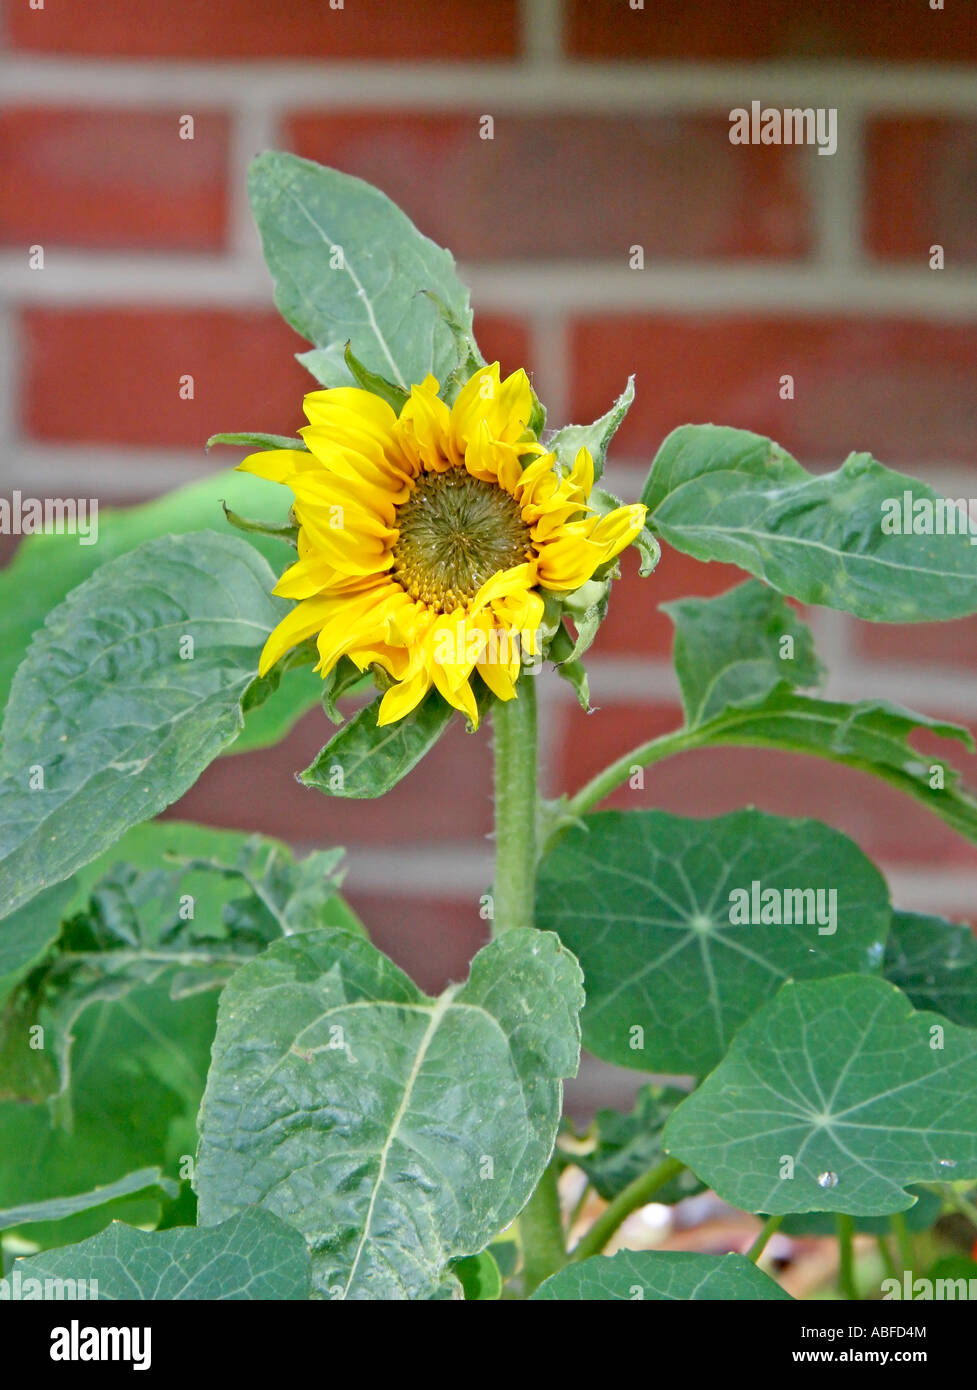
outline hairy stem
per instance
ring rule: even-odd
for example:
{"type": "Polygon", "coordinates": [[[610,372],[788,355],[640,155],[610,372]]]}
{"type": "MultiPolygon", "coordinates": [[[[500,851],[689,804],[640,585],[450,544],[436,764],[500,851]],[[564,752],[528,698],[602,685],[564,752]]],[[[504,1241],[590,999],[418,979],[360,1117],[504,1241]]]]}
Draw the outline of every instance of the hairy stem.
{"type": "Polygon", "coordinates": [[[541,1181],[519,1219],[520,1240],[523,1252],[525,1292],[528,1296],[548,1277],[562,1267],[567,1259],[557,1180],[557,1166],[551,1162],[544,1172],[541,1181]]]}
{"type": "Polygon", "coordinates": [[[495,792],[495,838],[494,935],[515,927],[533,926],[537,850],[536,837],[538,792],[537,787],[537,747],[536,689],[533,677],[525,672],[517,683],[517,698],[495,704],[493,709],[495,792]]]}

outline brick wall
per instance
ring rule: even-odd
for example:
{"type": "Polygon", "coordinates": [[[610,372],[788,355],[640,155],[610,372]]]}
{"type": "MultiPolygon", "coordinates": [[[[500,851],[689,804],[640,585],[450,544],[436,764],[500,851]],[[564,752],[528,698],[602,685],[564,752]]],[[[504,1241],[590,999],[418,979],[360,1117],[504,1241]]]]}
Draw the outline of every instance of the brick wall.
{"type": "MultiPolygon", "coordinates": [[[[611,485],[634,496],[661,436],[680,422],[709,419],[768,432],[817,469],[860,447],[962,496],[975,493],[977,330],[977,25],[968,0],[894,0],[890,3],[651,0],[639,11],[623,0],[349,0],[337,11],[324,0],[43,0],[3,0],[6,51],[0,59],[0,293],[0,485],[129,501],[151,496],[219,465],[201,447],[215,429],[293,430],[309,379],[290,356],[303,345],[276,317],[243,195],[246,162],[261,147],[290,148],[381,184],[428,233],[453,247],[474,290],[482,347],[509,367],[527,363],[555,422],[599,414],[636,370],[638,400],[618,440],[611,485]],[[729,145],[728,110],[756,99],[767,105],[837,107],[838,151],[729,145]],[[45,246],[44,272],[27,269],[27,246],[45,246]],[[179,400],[179,376],[194,374],[195,400],[179,400]],[[779,400],[779,377],[795,376],[796,400],[779,400]],[[946,269],[929,269],[929,247],[945,247],[946,269]],[[495,140],[479,139],[479,117],[493,115],[495,140]],[[179,140],[179,117],[190,114],[196,138],[179,140]],[[645,269],[628,268],[632,246],[644,247],[645,269]]],[[[212,822],[283,834],[300,846],[341,841],[350,847],[352,895],[379,942],[429,986],[459,974],[483,935],[476,904],[491,869],[488,738],[456,731],[383,803],[330,803],[292,782],[329,730],[312,714],[279,749],[217,762],[177,810],[212,822]]],[[[746,804],[819,815],[848,832],[888,870],[900,902],[972,917],[977,855],[925,812],[868,778],[786,755],[733,750],[670,761],[617,801],[712,815],[746,804]]],[[[549,789],[578,784],[607,759],[678,719],[668,624],[655,605],[676,595],[720,593],[740,576],[666,552],[656,578],[639,585],[631,558],[591,665],[597,715],[583,717],[563,683],[545,679],[544,751],[549,789]]],[[[872,628],[820,610],[811,615],[837,696],[878,695],[977,723],[977,619],[926,629],[872,628]]]]}

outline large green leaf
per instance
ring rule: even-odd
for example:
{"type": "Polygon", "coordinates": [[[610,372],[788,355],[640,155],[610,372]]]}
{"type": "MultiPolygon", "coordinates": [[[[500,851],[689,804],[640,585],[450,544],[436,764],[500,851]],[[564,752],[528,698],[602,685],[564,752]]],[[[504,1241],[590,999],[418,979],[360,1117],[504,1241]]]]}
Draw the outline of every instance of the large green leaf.
{"type": "Polygon", "coordinates": [[[235,739],[243,724],[241,701],[256,676],[259,652],[284,606],[269,594],[274,578],[265,560],[243,540],[206,532],[191,536],[161,538],[102,566],[51,613],[15,677],[6,714],[0,765],[0,915],[6,916],[45,887],[66,877],[115,842],[128,827],[157,813],[189,788],[209,762],[235,739]]]}
{"type": "Polygon", "coordinates": [[[403,212],[379,190],[354,177],[284,152],[263,152],[252,163],[249,180],[250,202],[261,236],[265,259],[275,281],[275,302],[283,317],[319,350],[303,357],[323,385],[352,385],[354,380],[343,355],[348,341],[360,364],[403,388],[422,381],[430,371],[442,382],[459,365],[459,334],[472,334],[468,292],[456,276],[452,255],[419,233],[403,212]]]}
{"type": "Polygon", "coordinates": [[[301,782],[331,796],[350,798],[375,798],[388,791],[413,769],[444,733],[456,711],[433,690],[415,710],[393,724],[382,726],[377,725],[379,698],[361,709],[336,733],[299,777],[301,782]]]}
{"type": "Polygon", "coordinates": [[[97,1285],[99,1300],[306,1300],[310,1295],[309,1257],[300,1234],[266,1210],[252,1209],[211,1228],[182,1227],[150,1233],[117,1222],[83,1243],[16,1260],[12,1274],[20,1276],[22,1290],[28,1279],[80,1281],[97,1285]]]}
{"type": "Polygon", "coordinates": [[[897,910],[893,916],[882,973],[909,997],[915,1007],[940,1013],[955,1023],[977,1028],[977,940],[970,925],[952,923],[940,917],[897,910]]]}
{"type": "Polygon", "coordinates": [[[960,617],[977,611],[977,549],[971,544],[966,516],[953,511],[957,534],[887,534],[883,529],[884,503],[901,500],[906,493],[934,508],[942,500],[927,484],[885,468],[867,454],[852,454],[835,473],[811,476],[790,455],[766,438],[744,431],[709,425],[688,425],[675,430],[661,446],[642,497],[652,513],[651,529],[676,548],[699,559],[733,563],[798,599],[843,610],[868,620],[906,623],[960,617]]]}
{"type": "MultiPolygon", "coordinates": [[[[221,472],[144,504],[124,509],[99,508],[97,545],[82,545],[71,535],[37,535],[24,538],[10,564],[0,572],[0,709],[6,704],[15,670],[25,656],[33,633],[41,627],[47,614],[101,565],[155,537],[214,529],[222,534],[233,534],[220,505],[226,499],[236,510],[285,522],[290,501],[281,488],[255,476],[232,471],[221,472]]],[[[244,729],[231,748],[234,753],[274,742],[285,734],[299,716],[317,703],[321,693],[319,680],[308,667],[290,671],[264,704],[248,713],[244,729]]],[[[249,539],[278,573],[289,562],[290,548],[281,541],[254,536],[249,539]]]]}
{"type": "Polygon", "coordinates": [[[812,687],[819,684],[824,673],[815,653],[811,632],[780,595],[756,581],[748,581],[713,599],[687,599],[660,605],[675,624],[673,655],[688,727],[697,726],[722,713],[727,708],[756,704],[779,687],[812,687]]]}
{"type": "Polygon", "coordinates": [[[676,1301],[789,1300],[790,1296],[743,1255],[731,1254],[720,1256],[686,1252],[642,1251],[622,1250],[611,1256],[598,1256],[569,1265],[545,1281],[531,1297],[539,1301],[592,1301],[631,1300],[676,1301]]]}
{"type": "Polygon", "coordinates": [[[59,1220],[96,1207],[103,1206],[122,1197],[153,1190],[161,1190],[171,1197],[176,1195],[179,1186],[171,1180],[164,1178],[158,1167],[140,1169],[113,1182],[99,1186],[90,1191],[63,1197],[57,1197],[0,1210],[0,1231],[29,1223],[59,1220]]]}
{"type": "Polygon", "coordinates": [[[561,1079],[576,1071],[579,1043],[580,972],[574,960],[551,934],[519,929],[508,932],[474,957],[468,982],[432,1000],[366,941],[343,931],[310,932],[278,943],[235,975],[222,995],[212,1066],[200,1116],[201,1139],[195,1179],[201,1222],[214,1223],[253,1203],[268,1206],[303,1231],[312,1251],[315,1282],[332,1298],[421,1299],[435,1295],[449,1260],[476,1253],[519,1212],[532,1192],[553,1150],[561,1106],[561,1079]]]}
{"type": "Polygon", "coordinates": [[[832,979],[786,983],[774,999],[742,1027],[724,1061],[674,1113],[665,1128],[665,1146],[726,1200],[746,1210],[772,1212],[832,1211],[869,1216],[906,1210],[914,1201],[906,1189],[912,1183],[977,1178],[977,1032],[959,1027],[932,1013],[915,1013],[908,999],[888,981],[868,976],[845,976],[832,979]]]}
{"type": "MultiPolygon", "coordinates": [[[[35,1017],[45,1028],[45,1060],[53,1056],[55,1072],[42,1096],[57,1084],[65,1092],[70,1081],[70,1049],[80,1014],[100,1001],[114,1000],[165,977],[171,998],[222,987],[235,969],[282,935],[346,922],[331,910],[338,883],[340,850],[314,852],[297,864],[285,846],[256,836],[247,839],[226,857],[189,859],[145,869],[119,862],[92,885],[90,900],[64,924],[57,949],[33,988],[40,1002],[35,1017]],[[201,879],[217,875],[220,892],[205,882],[201,893],[201,879]]],[[[31,1059],[25,1027],[16,1041],[27,1062],[31,1059]]]]}
{"type": "MultiPolygon", "coordinates": [[[[686,1098],[687,1092],[671,1086],[646,1085],[640,1089],[630,1113],[609,1109],[598,1110],[593,1123],[593,1146],[584,1153],[570,1152],[566,1157],[584,1172],[599,1195],[607,1201],[612,1200],[635,1179],[659,1165],[665,1157],[662,1141],[663,1128],[674,1107],[686,1098]]],[[[685,1170],[654,1193],[655,1203],[675,1203],[701,1190],[702,1186],[691,1172],[685,1170]]]]}
{"type": "Polygon", "coordinates": [[[597,813],[569,831],[541,864],[537,894],[537,925],[557,932],[584,969],[587,999],[582,1018],[584,1046],[606,1061],[639,1069],[703,1075],[721,1059],[736,1029],[791,976],[818,976],[879,969],[891,914],[886,885],[878,871],[847,836],[816,821],[782,819],[749,809],[714,819],[695,820],[649,811],[597,813]],[[737,921],[743,897],[750,923],[737,921]]]}

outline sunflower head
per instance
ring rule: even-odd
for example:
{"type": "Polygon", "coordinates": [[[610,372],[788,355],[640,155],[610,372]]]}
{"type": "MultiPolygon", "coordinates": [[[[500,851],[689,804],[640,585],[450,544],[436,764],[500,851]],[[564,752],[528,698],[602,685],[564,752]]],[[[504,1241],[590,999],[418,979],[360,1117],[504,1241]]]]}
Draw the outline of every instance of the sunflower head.
{"type": "Polygon", "coordinates": [[[292,488],[299,558],[280,578],[274,592],[298,603],[269,636],[259,664],[262,676],[291,648],[315,636],[323,678],[345,655],[360,669],[383,673],[379,724],[392,723],[412,711],[432,687],[476,725],[480,716],[474,677],[498,700],[513,699],[523,662],[538,661],[559,622],[560,606],[606,567],[642,531],[646,509],[640,504],[616,507],[602,515],[590,503],[595,471],[590,452],[581,448],[567,474],[530,429],[534,400],[528,377],[521,370],[502,380],[497,363],[477,369],[449,408],[432,375],[413,387],[399,414],[381,397],[353,386],[321,390],[305,396],[304,450],[278,449],[250,455],[239,467],[292,488]]]}

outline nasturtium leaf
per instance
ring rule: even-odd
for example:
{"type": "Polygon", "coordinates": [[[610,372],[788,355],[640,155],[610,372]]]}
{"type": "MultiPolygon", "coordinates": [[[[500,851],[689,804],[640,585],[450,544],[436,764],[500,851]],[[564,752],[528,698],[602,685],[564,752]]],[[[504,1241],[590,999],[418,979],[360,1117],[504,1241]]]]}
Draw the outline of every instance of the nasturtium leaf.
{"type": "MultiPolygon", "coordinates": [[[[784,1235],[836,1237],[838,1232],[837,1212],[811,1212],[784,1215],[778,1229],[784,1235]]],[[[925,1187],[911,1187],[907,1189],[915,1199],[915,1204],[905,1212],[904,1219],[909,1230],[916,1231],[930,1228],[939,1217],[943,1204],[942,1199],[934,1192],[925,1187]]],[[[891,1215],[876,1216],[857,1216],[853,1218],[854,1232],[884,1236],[892,1233],[891,1215]]]]}
{"type": "MultiPolygon", "coordinates": [[[[285,523],[291,499],[284,489],[255,476],[231,470],[222,472],[143,504],[124,509],[98,508],[98,544],[80,544],[78,536],[45,534],[25,537],[10,564],[0,571],[0,709],[6,704],[15,670],[25,656],[33,633],[41,628],[48,613],[103,564],[155,537],[212,530],[231,536],[232,529],[221,511],[223,501],[245,514],[285,523]]],[[[248,712],[245,727],[230,750],[236,753],[278,741],[318,699],[317,679],[305,669],[290,671],[263,706],[248,712]]],[[[291,548],[279,539],[255,535],[248,540],[268,560],[277,574],[290,562],[291,548]]]]}
{"type": "MultiPolygon", "coordinates": [[[[687,1092],[674,1087],[646,1085],[638,1092],[631,1112],[625,1113],[610,1109],[598,1110],[594,1120],[594,1146],[586,1153],[569,1153],[568,1158],[584,1172],[599,1195],[607,1201],[612,1200],[633,1180],[659,1165],[666,1157],[662,1143],[664,1125],[676,1105],[686,1098],[687,1092]]],[[[702,1183],[687,1169],[654,1193],[653,1200],[658,1203],[672,1204],[702,1190],[702,1183]]]]}
{"type": "Polygon", "coordinates": [[[174,802],[237,736],[244,722],[240,702],[257,673],[259,651],[284,608],[270,593],[274,578],[265,560],[245,541],[206,531],[192,536],[160,538],[101,567],[49,615],[14,680],[5,718],[0,766],[0,915],[6,916],[46,887],[65,878],[116,841],[125,830],[174,802]]]}
{"type": "Polygon", "coordinates": [[[546,1280],[531,1297],[538,1301],[599,1301],[624,1300],[682,1301],[789,1300],[791,1296],[743,1255],[729,1254],[722,1256],[683,1252],[621,1250],[610,1256],[597,1256],[567,1266],[546,1280]]]}
{"type": "Polygon", "coordinates": [[[844,610],[866,620],[907,623],[962,617],[977,611],[977,549],[971,544],[966,514],[950,504],[956,534],[889,534],[883,528],[888,506],[901,505],[905,494],[937,512],[944,501],[925,483],[887,469],[865,453],[852,454],[835,473],[813,476],[770,440],[745,431],[710,425],[689,425],[678,428],[665,440],[654,462],[642,499],[651,511],[651,528],[672,546],[696,558],[735,564],[799,600],[844,610]]]}
{"type": "Polygon", "coordinates": [[[117,1222],[83,1243],[17,1259],[12,1273],[20,1276],[22,1290],[28,1279],[86,1281],[90,1298],[95,1283],[99,1300],[298,1300],[310,1298],[310,1259],[300,1234],[265,1209],[250,1209],[210,1228],[186,1227],[147,1232],[117,1222]]]}
{"type": "Polygon", "coordinates": [[[634,399],[634,377],[630,376],[623,392],[607,412],[589,425],[567,425],[553,433],[546,442],[546,447],[556,455],[558,463],[566,472],[573,467],[580,448],[587,448],[593,459],[595,479],[600,479],[603,473],[608,448],[613,437],[626,415],[634,399]]]}
{"type": "Polygon", "coordinates": [[[357,712],[329,741],[299,778],[302,783],[331,796],[347,798],[375,798],[388,791],[413,769],[444,733],[455,711],[437,692],[431,691],[414,711],[392,724],[381,726],[377,724],[379,698],[357,712]]]}
{"type": "Polygon", "coordinates": [[[896,910],[893,916],[882,973],[904,992],[916,1008],[938,1012],[956,1024],[977,1028],[977,940],[970,925],[952,923],[940,917],[896,910]]]}
{"type": "Polygon", "coordinates": [[[478,952],[468,982],[432,1000],[367,942],[342,930],[305,933],[278,943],[235,974],[222,995],[211,1069],[199,1119],[201,1137],[195,1176],[201,1223],[212,1224],[251,1204],[264,1204],[302,1231],[312,1251],[315,1283],[329,1298],[426,1299],[436,1294],[449,1261],[478,1252],[528,1201],[553,1150],[561,1106],[561,1079],[576,1072],[582,995],[579,967],[552,934],[516,928],[478,952]]]}
{"type": "Polygon", "coordinates": [[[824,672],[816,656],[811,632],[779,594],[752,579],[713,599],[686,599],[660,605],[675,625],[673,656],[688,727],[698,726],[731,707],[757,704],[778,687],[814,687],[820,683],[824,672]]]}
{"type": "Polygon", "coordinates": [[[122,1178],[87,1191],[69,1196],[48,1198],[40,1201],[0,1210],[0,1232],[29,1223],[56,1221],[112,1202],[119,1198],[151,1190],[162,1191],[172,1198],[178,1192],[178,1185],[170,1179],[164,1177],[159,1167],[149,1167],[126,1175],[122,1178]]]}
{"type": "Polygon", "coordinates": [[[76,883],[72,878],[57,884],[41,893],[0,922],[0,1004],[20,980],[41,961],[60,933],[63,911],[75,897],[76,883]]]}
{"type": "Polygon", "coordinates": [[[901,1212],[913,1205],[909,1184],[977,1178],[977,1032],[959,1027],[935,1014],[914,1012],[908,999],[885,979],[863,975],[785,983],[775,998],[742,1027],[721,1065],[675,1111],[664,1128],[667,1151],[690,1167],[724,1199],[745,1210],[775,1213],[829,1211],[864,1216],[901,1212]]]}
{"type": "Polygon", "coordinates": [[[459,362],[457,335],[440,306],[470,335],[472,323],[468,292],[457,277],[452,256],[423,235],[385,194],[359,179],[287,153],[267,151],[253,161],[248,179],[251,204],[261,237],[265,259],[275,282],[275,302],[284,319],[318,349],[302,358],[324,386],[353,385],[353,377],[343,357],[347,342],[363,367],[406,389],[432,372],[442,383],[459,362]]]}
{"type": "Polygon", "coordinates": [[[851,840],[817,821],[783,819],[750,809],[703,821],[650,810],[596,813],[568,831],[541,863],[537,889],[537,926],[554,931],[577,956],[584,971],[587,1000],[582,1019],[584,1045],[603,1060],[633,1068],[702,1075],[721,1059],[738,1027],[790,977],[878,970],[891,914],[884,878],[851,840]]]}

